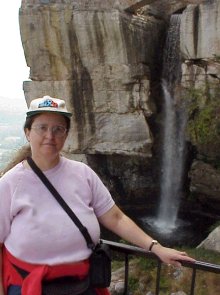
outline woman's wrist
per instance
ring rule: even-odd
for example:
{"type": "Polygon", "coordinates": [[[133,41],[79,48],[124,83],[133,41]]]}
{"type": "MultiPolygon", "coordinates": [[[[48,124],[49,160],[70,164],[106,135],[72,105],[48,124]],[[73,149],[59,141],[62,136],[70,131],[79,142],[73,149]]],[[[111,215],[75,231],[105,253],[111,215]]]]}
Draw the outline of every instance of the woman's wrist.
{"type": "Polygon", "coordinates": [[[150,244],[148,250],[150,252],[152,252],[153,247],[157,245],[158,245],[158,241],[153,239],[150,244]]]}
{"type": "Polygon", "coordinates": [[[160,252],[160,250],[163,246],[156,240],[152,239],[148,247],[148,251],[153,253],[157,255],[158,252],[160,252]]]}
{"type": "Polygon", "coordinates": [[[157,255],[158,257],[159,255],[160,254],[163,247],[162,245],[158,243],[158,244],[153,247],[151,251],[153,253],[157,255]]]}

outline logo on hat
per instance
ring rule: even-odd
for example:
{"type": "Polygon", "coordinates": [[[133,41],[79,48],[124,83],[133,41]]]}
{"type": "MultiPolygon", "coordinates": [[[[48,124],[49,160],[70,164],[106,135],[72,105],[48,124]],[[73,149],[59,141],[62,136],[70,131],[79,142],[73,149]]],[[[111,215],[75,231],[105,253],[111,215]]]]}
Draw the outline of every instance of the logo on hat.
{"type": "Polygon", "coordinates": [[[52,100],[50,99],[46,99],[46,100],[39,104],[38,107],[40,108],[47,107],[51,107],[58,108],[58,104],[52,100]]]}
{"type": "Polygon", "coordinates": [[[65,101],[60,99],[50,97],[50,96],[47,95],[42,98],[37,98],[32,100],[30,104],[29,108],[27,112],[27,117],[30,117],[36,114],[38,114],[44,112],[55,112],[70,118],[72,115],[72,113],[67,110],[65,103],[65,101]]]}

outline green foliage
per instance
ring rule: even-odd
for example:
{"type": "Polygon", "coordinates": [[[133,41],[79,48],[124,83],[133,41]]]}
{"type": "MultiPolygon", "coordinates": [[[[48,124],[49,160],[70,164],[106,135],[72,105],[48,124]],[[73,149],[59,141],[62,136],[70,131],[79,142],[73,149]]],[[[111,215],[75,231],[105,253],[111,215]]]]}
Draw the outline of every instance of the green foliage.
{"type": "MultiPolygon", "coordinates": [[[[176,247],[178,250],[187,252],[188,255],[196,259],[197,260],[203,261],[215,264],[220,264],[220,257],[219,253],[215,251],[209,250],[202,248],[192,248],[180,247],[176,247]]],[[[215,224],[218,225],[218,223],[215,224]]]]}
{"type": "Polygon", "coordinates": [[[187,96],[188,106],[188,122],[187,131],[191,141],[195,144],[209,144],[216,141],[220,142],[220,117],[219,94],[220,86],[215,86],[210,92],[210,84],[208,88],[206,84],[206,86],[199,89],[192,88],[188,89],[186,96],[187,96]]]}
{"type": "Polygon", "coordinates": [[[113,272],[118,269],[122,267],[124,267],[124,261],[122,260],[114,259],[112,262],[111,267],[112,265],[112,270],[113,272]]]}
{"type": "Polygon", "coordinates": [[[129,290],[133,292],[138,289],[139,283],[139,279],[134,277],[130,277],[128,281],[128,284],[129,290]]]}
{"type": "Polygon", "coordinates": [[[220,55],[213,54],[214,59],[216,62],[220,62],[220,55]]]}
{"type": "MultiPolygon", "coordinates": [[[[129,264],[132,265],[129,272],[129,282],[128,280],[129,290],[130,294],[135,295],[142,295],[148,292],[154,292],[157,272],[157,262],[153,259],[146,258],[142,257],[136,257],[133,259],[129,260],[129,264]]],[[[180,290],[188,294],[190,289],[191,283],[192,269],[185,267],[181,268],[177,268],[163,264],[161,269],[160,288],[160,295],[166,295],[180,291],[180,290]]],[[[218,274],[211,273],[202,271],[198,271],[196,278],[196,284],[195,295],[220,295],[218,285],[219,279],[218,274]]],[[[198,260],[216,264],[220,264],[220,256],[218,252],[208,250],[201,248],[196,248],[176,247],[181,251],[185,251],[191,256],[198,260]]]]}
{"type": "Polygon", "coordinates": [[[215,264],[220,264],[220,256],[218,252],[209,250],[202,248],[196,248],[198,249],[194,249],[194,251],[190,251],[191,254],[191,252],[194,254],[192,254],[194,258],[199,260],[215,264]]]}
{"type": "Polygon", "coordinates": [[[162,276],[160,280],[160,288],[161,292],[165,292],[165,294],[169,294],[170,286],[171,282],[165,277],[162,276]]]}
{"type": "Polygon", "coordinates": [[[157,261],[155,260],[149,259],[142,257],[141,256],[138,260],[138,268],[139,266],[141,270],[148,271],[152,271],[157,265],[157,261]]]}

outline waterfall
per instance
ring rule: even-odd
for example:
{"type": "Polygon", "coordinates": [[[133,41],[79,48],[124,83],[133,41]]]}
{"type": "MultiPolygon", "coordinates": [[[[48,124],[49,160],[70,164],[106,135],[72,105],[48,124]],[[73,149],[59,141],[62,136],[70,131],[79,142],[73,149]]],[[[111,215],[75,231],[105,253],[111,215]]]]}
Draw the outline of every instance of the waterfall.
{"type": "Polygon", "coordinates": [[[180,43],[180,30],[181,14],[176,14],[172,15],[170,20],[170,24],[167,35],[164,51],[163,58],[163,69],[162,76],[164,82],[165,80],[167,85],[166,85],[169,90],[169,91],[173,93],[173,88],[180,82],[181,78],[181,64],[180,43]]]}
{"type": "Polygon", "coordinates": [[[160,187],[160,203],[156,220],[154,224],[164,232],[170,232],[177,227],[177,219],[181,196],[184,164],[185,138],[185,134],[186,116],[182,102],[178,101],[178,97],[175,93],[175,89],[180,81],[181,75],[181,63],[179,43],[180,43],[179,34],[181,15],[174,14],[171,18],[165,46],[163,65],[163,76],[162,85],[164,101],[164,114],[162,163],[162,173],[160,187]]]}

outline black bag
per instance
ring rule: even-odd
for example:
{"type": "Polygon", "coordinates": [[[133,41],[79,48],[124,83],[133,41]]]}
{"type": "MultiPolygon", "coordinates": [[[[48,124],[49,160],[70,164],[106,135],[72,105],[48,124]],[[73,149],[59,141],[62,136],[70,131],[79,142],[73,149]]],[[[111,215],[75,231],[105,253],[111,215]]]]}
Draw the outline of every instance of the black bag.
{"type": "Polygon", "coordinates": [[[99,288],[102,288],[109,287],[111,282],[111,255],[109,246],[100,242],[101,243],[97,244],[90,257],[90,282],[91,286],[99,288]]]}
{"type": "Polygon", "coordinates": [[[90,258],[90,285],[93,287],[102,288],[109,287],[111,280],[111,259],[110,250],[109,246],[105,244],[101,241],[95,246],[93,242],[89,233],[87,229],[81,222],[72,210],[68,205],[50,182],[45,175],[32,159],[28,157],[27,160],[28,163],[33,170],[38,176],[58,202],[61,206],[66,212],[79,229],[82,234],[87,242],[87,246],[93,251],[90,258]]]}
{"type": "Polygon", "coordinates": [[[56,279],[45,281],[43,281],[42,286],[42,294],[45,295],[68,295],[87,294],[85,293],[89,288],[90,282],[89,277],[86,277],[86,278],[82,280],[74,279],[74,277],[61,277],[56,279]]]}

